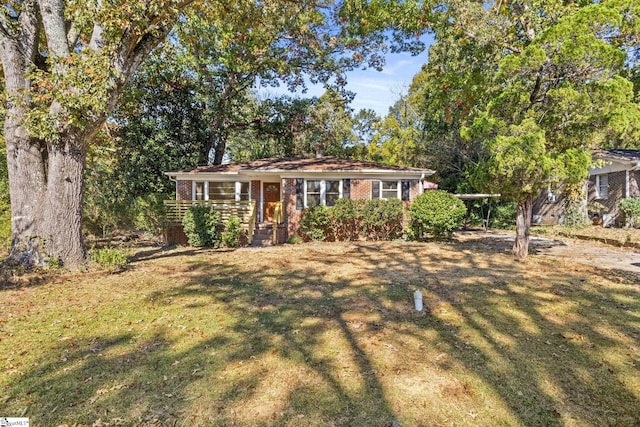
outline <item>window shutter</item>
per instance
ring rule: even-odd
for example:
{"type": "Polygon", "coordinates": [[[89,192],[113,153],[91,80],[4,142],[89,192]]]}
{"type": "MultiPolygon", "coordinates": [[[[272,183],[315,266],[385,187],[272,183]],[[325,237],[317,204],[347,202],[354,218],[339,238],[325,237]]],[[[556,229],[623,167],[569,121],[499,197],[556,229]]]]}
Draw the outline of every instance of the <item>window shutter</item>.
{"type": "Polygon", "coordinates": [[[410,182],[407,180],[403,180],[401,183],[402,187],[401,188],[401,199],[404,201],[408,201],[410,198],[410,182]]]}
{"type": "Polygon", "coordinates": [[[348,199],[350,199],[350,179],[344,179],[343,182],[343,198],[348,199]]]}
{"type": "Polygon", "coordinates": [[[299,178],[300,179],[296,179],[296,209],[299,210],[303,209],[304,205],[304,192],[303,190],[304,180],[299,178]]]}
{"type": "Polygon", "coordinates": [[[380,197],[380,181],[374,181],[376,180],[372,181],[372,199],[379,199],[380,197]]]}

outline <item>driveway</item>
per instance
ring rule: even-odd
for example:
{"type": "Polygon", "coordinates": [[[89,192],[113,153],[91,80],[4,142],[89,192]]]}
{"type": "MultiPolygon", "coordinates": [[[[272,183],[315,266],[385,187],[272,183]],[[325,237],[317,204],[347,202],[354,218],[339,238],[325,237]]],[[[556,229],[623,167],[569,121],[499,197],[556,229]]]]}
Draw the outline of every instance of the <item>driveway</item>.
{"type": "MultiPolygon", "coordinates": [[[[636,250],[628,248],[619,248],[597,242],[565,238],[561,240],[532,236],[530,242],[530,253],[534,256],[548,256],[562,258],[567,260],[603,268],[627,271],[636,273],[640,273],[640,253],[636,250]]],[[[495,249],[508,251],[512,247],[515,237],[515,233],[487,231],[459,231],[455,236],[456,240],[464,242],[472,242],[489,246],[495,249]]]]}

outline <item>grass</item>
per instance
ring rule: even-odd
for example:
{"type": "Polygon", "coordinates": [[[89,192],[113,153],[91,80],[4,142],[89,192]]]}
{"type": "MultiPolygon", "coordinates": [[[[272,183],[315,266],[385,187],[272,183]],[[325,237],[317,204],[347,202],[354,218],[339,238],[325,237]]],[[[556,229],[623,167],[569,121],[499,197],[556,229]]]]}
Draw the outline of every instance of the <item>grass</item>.
{"type": "Polygon", "coordinates": [[[0,412],[1,416],[29,416],[32,426],[87,425],[270,426],[390,426],[395,420],[404,426],[442,425],[471,426],[519,425],[534,426],[640,425],[640,277],[634,274],[600,269],[537,255],[524,262],[513,262],[508,246],[473,242],[427,243],[359,243],[353,244],[308,244],[236,251],[140,248],[129,270],[118,274],[97,273],[24,276],[0,289],[0,412]],[[413,290],[424,293],[425,313],[413,310],[413,290]]]}

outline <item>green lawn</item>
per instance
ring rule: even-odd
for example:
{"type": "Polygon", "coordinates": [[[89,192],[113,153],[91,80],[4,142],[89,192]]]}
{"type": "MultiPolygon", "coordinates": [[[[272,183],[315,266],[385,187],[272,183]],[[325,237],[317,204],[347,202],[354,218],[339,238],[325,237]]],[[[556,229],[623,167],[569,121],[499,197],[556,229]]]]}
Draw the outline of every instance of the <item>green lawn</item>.
{"type": "Polygon", "coordinates": [[[403,426],[445,425],[636,426],[640,424],[640,277],[539,256],[515,263],[507,246],[473,243],[358,243],[348,244],[308,244],[231,251],[139,248],[129,270],[119,274],[99,273],[23,276],[0,290],[0,416],[28,416],[32,426],[75,425],[193,425],[390,426],[395,420],[403,426]],[[413,290],[424,292],[426,312],[413,311],[413,290]]]}

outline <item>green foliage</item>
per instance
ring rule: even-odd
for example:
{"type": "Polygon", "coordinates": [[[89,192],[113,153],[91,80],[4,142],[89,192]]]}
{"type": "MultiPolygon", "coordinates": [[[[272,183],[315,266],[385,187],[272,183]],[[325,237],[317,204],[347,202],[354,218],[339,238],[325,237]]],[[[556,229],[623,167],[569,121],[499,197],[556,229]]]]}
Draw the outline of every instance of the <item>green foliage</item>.
{"type": "Polygon", "coordinates": [[[491,214],[489,221],[489,226],[491,227],[503,229],[510,229],[515,226],[516,208],[516,203],[512,201],[501,201],[492,209],[491,214]]]}
{"type": "Polygon", "coordinates": [[[582,228],[590,224],[587,210],[587,206],[584,200],[574,200],[569,198],[565,200],[563,219],[563,225],[572,228],[582,228]]]}
{"type": "Polygon", "coordinates": [[[63,267],[62,261],[60,258],[56,257],[51,257],[46,259],[45,264],[46,262],[46,267],[48,270],[52,270],[54,271],[59,270],[63,267]]]}
{"type": "Polygon", "coordinates": [[[622,200],[619,204],[619,209],[624,213],[627,225],[631,227],[637,227],[639,223],[640,219],[640,198],[635,197],[631,197],[622,200]]]}
{"type": "Polygon", "coordinates": [[[409,226],[407,232],[410,239],[420,239],[426,232],[437,238],[446,237],[462,225],[466,212],[466,208],[463,202],[453,195],[442,190],[431,190],[425,192],[414,200],[409,209],[409,226]]]}
{"type": "MultiPolygon", "coordinates": [[[[546,151],[546,140],[543,132],[533,120],[526,120],[520,125],[514,125],[510,127],[507,134],[498,136],[486,142],[486,149],[490,154],[487,159],[479,163],[471,178],[472,185],[476,188],[481,188],[496,193],[500,193],[505,197],[520,200],[527,195],[535,195],[546,183],[539,178],[543,176],[548,177],[555,163],[546,151]]],[[[481,121],[475,126],[482,126],[485,122],[481,121]]]]}
{"type": "Polygon", "coordinates": [[[242,220],[238,217],[230,217],[224,224],[224,230],[221,234],[221,240],[222,244],[226,247],[235,248],[240,247],[243,243],[243,239],[246,240],[246,237],[242,222],[242,220]]]}
{"type": "Polygon", "coordinates": [[[401,200],[395,199],[382,200],[380,199],[367,200],[361,211],[361,227],[363,236],[369,240],[388,240],[398,238],[402,236],[403,228],[403,204],[401,200]]]}
{"type": "Polygon", "coordinates": [[[293,236],[289,236],[287,240],[287,243],[292,244],[299,244],[303,242],[302,238],[300,236],[296,235],[291,235],[293,236]]]}
{"type": "Polygon", "coordinates": [[[328,208],[323,205],[318,205],[311,208],[303,210],[300,222],[300,235],[304,241],[323,241],[334,233],[328,208]]]}
{"type": "Polygon", "coordinates": [[[154,193],[136,197],[133,202],[130,209],[133,226],[138,230],[146,231],[158,235],[161,231],[165,224],[165,220],[167,211],[163,201],[169,198],[168,195],[160,193],[154,193]]]}
{"type": "Polygon", "coordinates": [[[90,251],[91,259],[93,262],[97,264],[103,269],[111,271],[121,271],[125,269],[128,263],[127,255],[121,250],[116,248],[107,247],[98,249],[95,248],[90,251]]]}
{"type": "Polygon", "coordinates": [[[220,220],[220,214],[211,207],[202,205],[196,205],[190,207],[184,216],[183,221],[184,232],[188,239],[189,244],[196,247],[212,247],[219,244],[220,238],[219,228],[220,220]]]}
{"type": "Polygon", "coordinates": [[[401,201],[396,199],[383,200],[379,199],[364,200],[339,199],[333,207],[318,206],[304,210],[300,225],[300,233],[303,240],[308,241],[340,240],[338,241],[363,239],[372,240],[388,240],[401,237],[403,230],[403,205],[401,201]]]}
{"type": "Polygon", "coordinates": [[[342,198],[337,200],[334,205],[330,210],[331,219],[333,226],[333,231],[335,236],[335,240],[347,241],[357,239],[362,231],[362,214],[366,201],[364,200],[355,200],[342,198]]]}

